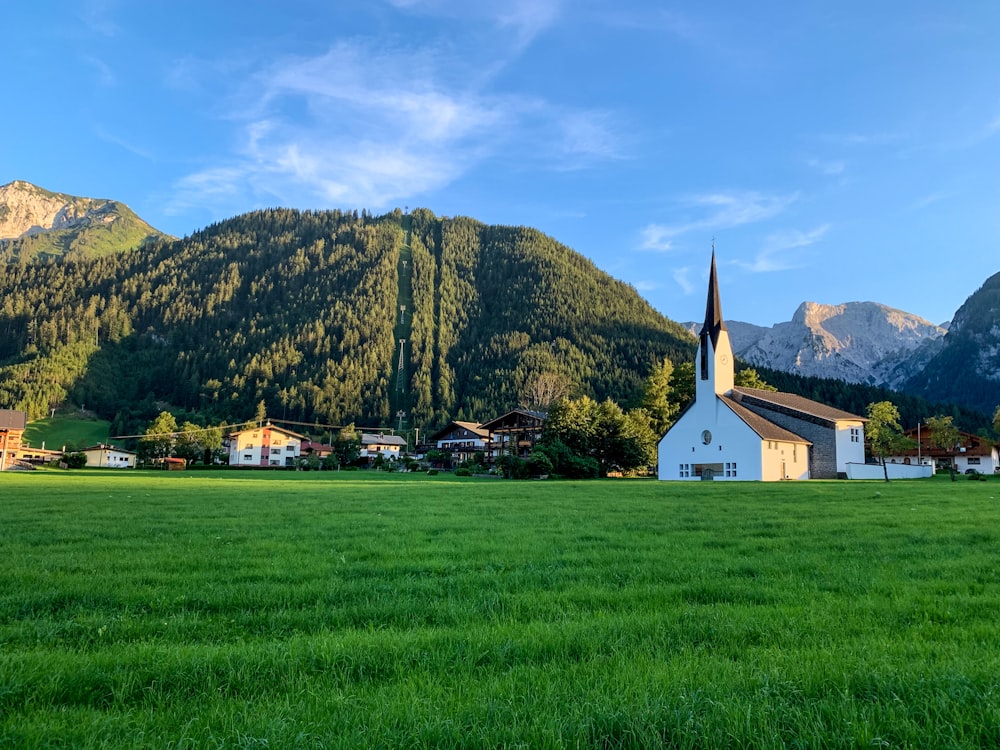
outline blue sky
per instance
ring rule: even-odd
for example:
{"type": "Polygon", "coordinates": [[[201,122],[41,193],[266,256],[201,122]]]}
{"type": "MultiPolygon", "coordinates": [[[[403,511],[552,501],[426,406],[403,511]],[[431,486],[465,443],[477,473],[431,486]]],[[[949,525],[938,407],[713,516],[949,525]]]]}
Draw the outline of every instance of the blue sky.
{"type": "Polygon", "coordinates": [[[714,237],[726,318],[768,325],[790,318],[799,302],[879,301],[941,323],[1000,266],[1000,2],[912,0],[801,2],[714,0],[680,3],[633,0],[283,0],[3,2],[0,13],[8,72],[0,131],[0,184],[22,178],[50,190],[124,201],[157,228],[180,237],[224,218],[264,206],[387,210],[421,206],[445,216],[469,215],[487,223],[535,226],[637,288],[657,309],[679,322],[702,317],[709,257],[714,237]]]}

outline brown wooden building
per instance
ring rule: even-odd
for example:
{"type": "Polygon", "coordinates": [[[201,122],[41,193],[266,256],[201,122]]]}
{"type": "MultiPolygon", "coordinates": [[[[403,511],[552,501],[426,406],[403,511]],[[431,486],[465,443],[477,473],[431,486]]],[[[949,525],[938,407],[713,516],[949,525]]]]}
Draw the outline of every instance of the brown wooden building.
{"type": "Polygon", "coordinates": [[[0,410],[0,471],[9,468],[17,457],[21,449],[23,435],[26,425],[26,412],[17,410],[0,410]]]}
{"type": "Polygon", "coordinates": [[[524,459],[530,454],[533,447],[541,438],[547,416],[545,413],[523,409],[516,409],[481,425],[480,429],[485,430],[493,436],[489,456],[492,461],[502,455],[515,455],[524,459]]]}

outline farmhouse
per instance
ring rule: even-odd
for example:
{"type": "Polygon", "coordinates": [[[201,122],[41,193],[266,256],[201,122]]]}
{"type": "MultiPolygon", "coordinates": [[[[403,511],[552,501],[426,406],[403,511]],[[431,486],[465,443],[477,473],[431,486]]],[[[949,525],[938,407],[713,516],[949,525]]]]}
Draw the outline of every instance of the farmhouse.
{"type": "Polygon", "coordinates": [[[492,440],[489,458],[493,460],[501,455],[508,454],[526,458],[534,446],[541,438],[547,415],[541,412],[523,409],[515,409],[478,427],[492,436],[492,440]]]}
{"type": "Polygon", "coordinates": [[[920,446],[886,458],[886,462],[902,464],[932,463],[941,468],[946,468],[953,463],[957,472],[975,471],[984,474],[1000,473],[1000,453],[996,444],[977,435],[959,431],[958,444],[949,450],[937,447],[932,441],[932,437],[926,428],[920,430],[913,428],[904,434],[920,446]]]}
{"type": "Polygon", "coordinates": [[[491,433],[475,422],[454,421],[431,436],[430,441],[436,445],[437,449],[451,453],[453,460],[460,462],[468,460],[476,452],[487,452],[492,441],[491,433]]]}
{"type": "Polygon", "coordinates": [[[659,480],[748,480],[771,481],[787,479],[832,478],[846,476],[848,462],[864,462],[864,418],[791,394],[734,386],[735,371],[729,335],[722,315],[714,251],[711,263],[705,321],[701,331],[695,366],[695,398],[661,440],[658,447],[659,480]]]}
{"type": "Polygon", "coordinates": [[[137,455],[135,452],[117,448],[110,445],[100,444],[86,448],[81,451],[87,458],[87,467],[112,468],[135,468],[137,455]]]}
{"type": "Polygon", "coordinates": [[[0,471],[10,467],[20,451],[23,433],[26,426],[26,412],[17,410],[0,410],[0,471]]]}
{"type": "Polygon", "coordinates": [[[298,458],[304,436],[286,429],[268,424],[234,432],[228,435],[229,449],[229,465],[234,466],[259,467],[282,467],[293,466],[298,458]]]}
{"type": "Polygon", "coordinates": [[[371,462],[377,455],[387,459],[394,458],[398,459],[407,444],[405,438],[399,436],[370,433],[362,433],[360,450],[359,454],[361,458],[366,458],[371,462]]]}

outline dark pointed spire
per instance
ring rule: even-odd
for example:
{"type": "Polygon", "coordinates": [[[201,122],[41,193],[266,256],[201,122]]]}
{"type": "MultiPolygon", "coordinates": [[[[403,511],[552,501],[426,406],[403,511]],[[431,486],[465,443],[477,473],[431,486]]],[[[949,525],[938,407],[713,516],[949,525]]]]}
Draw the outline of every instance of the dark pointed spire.
{"type": "Polygon", "coordinates": [[[714,348],[718,343],[719,332],[727,329],[721,311],[721,304],[718,285],[714,247],[714,242],[713,247],[707,300],[705,321],[700,336],[710,335],[714,348]]]}

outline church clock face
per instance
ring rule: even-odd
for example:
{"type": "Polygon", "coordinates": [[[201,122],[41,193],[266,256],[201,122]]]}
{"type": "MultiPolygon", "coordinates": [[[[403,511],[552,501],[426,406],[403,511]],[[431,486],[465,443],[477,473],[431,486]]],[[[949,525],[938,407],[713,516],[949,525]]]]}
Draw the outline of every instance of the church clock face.
{"type": "Polygon", "coordinates": [[[708,445],[712,442],[712,433],[708,430],[704,430],[701,435],[703,444],[708,445]]]}
{"type": "Polygon", "coordinates": [[[720,356],[720,361],[722,365],[728,364],[728,356],[724,354],[720,356]]]}

